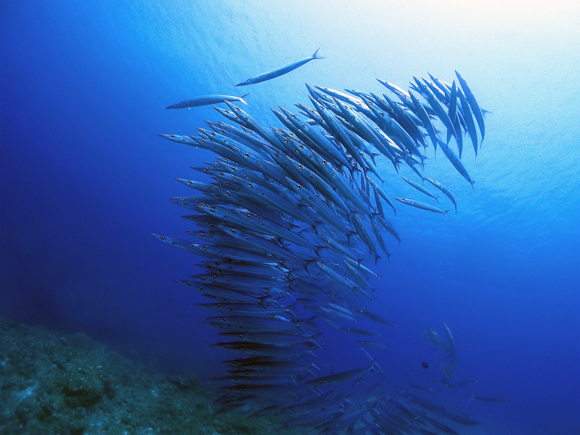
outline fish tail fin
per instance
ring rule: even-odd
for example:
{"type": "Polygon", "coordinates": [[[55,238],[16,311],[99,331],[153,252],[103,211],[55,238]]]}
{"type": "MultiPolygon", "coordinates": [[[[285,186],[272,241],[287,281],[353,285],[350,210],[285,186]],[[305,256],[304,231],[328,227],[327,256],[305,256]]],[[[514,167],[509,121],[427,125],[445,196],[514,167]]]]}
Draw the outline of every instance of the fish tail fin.
{"type": "Polygon", "coordinates": [[[331,249],[325,246],[316,246],[316,248],[314,250],[317,256],[320,258],[321,256],[319,252],[319,250],[324,249],[331,249]]]}
{"type": "Polygon", "coordinates": [[[475,194],[476,192],[476,191],[474,187],[475,181],[471,181],[471,184],[470,182],[473,191],[474,191],[475,194]]]}
{"type": "MultiPolygon", "coordinates": [[[[381,260],[381,258],[378,254],[376,255],[375,256],[375,266],[380,258],[381,260]]],[[[387,253],[387,255],[389,258],[391,254],[387,253]]]]}
{"type": "Polygon", "coordinates": [[[474,396],[473,394],[472,397],[468,400],[468,404],[469,403],[475,400],[476,398],[475,394],[474,396]]]}
{"type": "Polygon", "coordinates": [[[317,55],[318,52],[320,48],[318,49],[317,49],[311,57],[314,59],[324,59],[325,57],[317,55]]]}
{"type": "Polygon", "coordinates": [[[304,266],[306,272],[310,275],[308,268],[309,265],[314,262],[318,262],[318,259],[314,259],[310,260],[305,260],[304,263],[305,263],[304,266]]]}
{"type": "Polygon", "coordinates": [[[322,347],[316,340],[312,339],[309,340],[317,347],[321,349],[322,347]]]}
{"type": "Polygon", "coordinates": [[[369,358],[372,362],[373,359],[371,355],[367,352],[363,344],[363,347],[359,350],[365,353],[369,358]]]}
{"type": "Polygon", "coordinates": [[[451,210],[445,210],[444,213],[444,214],[447,218],[447,213],[451,210]]]}
{"type": "Polygon", "coordinates": [[[268,295],[261,298],[259,298],[259,300],[258,304],[263,307],[263,308],[267,310],[267,308],[264,304],[265,301],[272,298],[270,297],[272,296],[268,295]]]}
{"type": "Polygon", "coordinates": [[[439,198],[438,200],[439,196],[435,195],[435,199],[437,202],[438,204],[439,202],[439,198]]]}
{"type": "Polygon", "coordinates": [[[240,97],[239,97],[241,102],[247,105],[249,104],[243,99],[246,97],[249,95],[250,95],[250,93],[246,93],[248,94],[245,94],[240,97]]]}
{"type": "Polygon", "coordinates": [[[356,235],[359,234],[355,231],[350,231],[347,235],[347,241],[350,247],[351,244],[350,239],[350,238],[352,235],[356,235]]]}

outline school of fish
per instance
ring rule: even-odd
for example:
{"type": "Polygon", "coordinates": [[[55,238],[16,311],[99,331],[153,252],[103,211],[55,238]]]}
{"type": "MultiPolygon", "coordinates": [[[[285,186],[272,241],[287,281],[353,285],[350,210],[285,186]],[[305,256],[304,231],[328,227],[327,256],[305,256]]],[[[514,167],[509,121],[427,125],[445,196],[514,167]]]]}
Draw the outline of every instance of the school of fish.
{"type": "MultiPolygon", "coordinates": [[[[211,312],[204,323],[218,330],[223,340],[212,345],[231,351],[231,358],[223,362],[227,374],[211,381],[218,385],[217,414],[238,409],[257,415],[278,415],[284,427],[306,427],[322,434],[411,434],[458,433],[450,426],[479,424],[469,416],[452,413],[410,391],[381,392],[387,375],[377,360],[376,352],[387,349],[380,332],[359,326],[359,320],[366,319],[376,323],[378,328],[393,327],[395,322],[367,309],[374,298],[379,276],[372,269],[380,257],[389,257],[388,244],[402,239],[391,221],[397,210],[394,200],[414,208],[447,216],[448,210],[438,204],[448,200],[457,212],[457,202],[451,192],[438,181],[424,176],[427,149],[439,147],[459,175],[473,187],[474,182],[461,162],[464,139],[469,138],[476,155],[485,136],[484,112],[461,74],[450,84],[430,75],[430,79],[414,78],[409,91],[379,79],[388,92],[382,95],[352,90],[344,92],[307,84],[311,106],[299,104],[294,112],[282,107],[272,111],[282,126],[266,126],[233,103],[244,99],[225,95],[201,96],[166,108],[170,109],[224,103],[228,108],[214,107],[226,121],[210,122],[195,135],[160,134],[167,140],[213,151],[218,156],[214,162],[192,167],[212,180],[177,179],[194,190],[191,196],[176,197],[171,200],[189,211],[185,217],[198,227],[189,233],[191,240],[152,234],[158,240],[204,258],[198,273],[179,283],[205,296],[207,303],[198,304],[211,312]],[[317,354],[324,347],[328,328],[335,328],[360,346],[365,363],[338,373],[322,371],[317,354]],[[400,177],[416,190],[418,199],[393,197],[395,186],[383,184],[381,168],[392,166],[395,171],[406,164],[422,183],[400,177]],[[425,179],[435,190],[426,189],[425,179]]],[[[473,386],[472,380],[459,385],[450,382],[456,359],[452,333],[446,325],[447,345],[435,331],[422,331],[430,342],[444,350],[450,362],[439,362],[445,377],[440,384],[446,389],[473,386]]],[[[311,57],[242,82],[238,86],[263,82],[287,73],[318,57],[316,52],[311,57]]]]}

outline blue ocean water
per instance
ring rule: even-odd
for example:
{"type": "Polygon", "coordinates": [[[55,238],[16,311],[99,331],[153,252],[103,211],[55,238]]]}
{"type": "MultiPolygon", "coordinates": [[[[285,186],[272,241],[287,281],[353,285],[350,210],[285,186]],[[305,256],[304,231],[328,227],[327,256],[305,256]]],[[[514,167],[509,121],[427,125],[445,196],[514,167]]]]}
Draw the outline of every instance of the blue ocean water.
{"type": "MultiPolygon", "coordinates": [[[[475,182],[476,194],[440,154],[426,165],[457,197],[459,212],[445,217],[404,208],[393,220],[404,241],[390,244],[393,256],[376,265],[382,279],[373,310],[397,321],[395,327],[381,330],[389,348],[378,356],[388,374],[390,390],[426,380],[423,360],[436,370],[439,357],[421,334],[421,327],[443,332],[443,321],[452,329],[458,350],[457,377],[478,380],[474,394],[504,397],[505,403],[470,403],[468,392],[447,391],[445,401],[476,415],[483,424],[466,433],[488,434],[571,434],[580,433],[580,234],[577,223],[580,213],[580,119],[577,102],[580,98],[580,8],[573,0],[540,4],[525,2],[343,2],[295,0],[271,3],[258,1],[237,2],[127,1],[121,2],[1,1],[0,314],[15,320],[85,333],[167,370],[194,370],[204,377],[220,374],[217,363],[229,355],[208,345],[216,341],[217,333],[199,322],[208,314],[192,304],[203,300],[172,281],[194,273],[195,257],[159,244],[148,233],[182,236],[192,226],[178,217],[186,213],[168,202],[169,197],[192,194],[173,179],[197,177],[188,167],[215,159],[211,153],[161,140],[159,133],[193,134],[205,121],[221,119],[210,107],[176,111],[164,107],[196,95],[248,93],[249,113],[264,122],[278,125],[269,108],[308,102],[304,82],[332,88],[384,92],[376,77],[406,88],[413,76],[433,75],[450,82],[456,69],[466,78],[483,107],[493,113],[486,115],[487,135],[476,161],[470,149],[462,159],[475,182]],[[310,63],[278,79],[242,89],[233,88],[241,80],[312,54],[318,48],[326,59],[310,63]]],[[[320,362],[337,371],[359,366],[365,357],[344,346],[338,334],[326,345],[320,362]]],[[[410,193],[411,187],[398,183],[400,197],[410,193]]]]}

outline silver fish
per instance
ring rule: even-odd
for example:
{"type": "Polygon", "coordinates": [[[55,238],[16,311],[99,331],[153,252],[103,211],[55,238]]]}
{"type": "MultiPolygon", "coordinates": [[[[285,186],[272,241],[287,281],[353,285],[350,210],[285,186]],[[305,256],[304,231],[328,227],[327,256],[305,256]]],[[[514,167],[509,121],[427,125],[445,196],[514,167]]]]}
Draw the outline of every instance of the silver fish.
{"type": "Polygon", "coordinates": [[[405,198],[402,198],[394,197],[394,199],[411,206],[417,208],[425,210],[443,214],[447,217],[447,213],[451,210],[442,210],[428,204],[413,200],[405,198]]]}
{"type": "Polygon", "coordinates": [[[257,75],[237,84],[236,87],[241,86],[245,86],[255,84],[269,80],[273,79],[282,75],[286,74],[299,67],[313,60],[318,59],[324,59],[324,57],[316,55],[320,49],[317,49],[312,56],[299,60],[281,68],[276,69],[268,72],[257,75]]]}
{"type": "Polygon", "coordinates": [[[166,109],[179,109],[211,105],[222,103],[225,101],[238,101],[243,103],[247,105],[247,102],[243,98],[250,94],[249,93],[240,97],[234,96],[216,94],[214,95],[210,95],[198,96],[191,99],[180,102],[166,107],[166,109]]]}

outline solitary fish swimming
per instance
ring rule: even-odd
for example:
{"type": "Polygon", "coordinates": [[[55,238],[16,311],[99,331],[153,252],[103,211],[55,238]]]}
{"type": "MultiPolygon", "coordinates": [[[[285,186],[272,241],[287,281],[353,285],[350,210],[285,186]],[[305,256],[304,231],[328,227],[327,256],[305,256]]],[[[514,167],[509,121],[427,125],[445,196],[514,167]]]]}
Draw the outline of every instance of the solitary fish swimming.
{"type": "Polygon", "coordinates": [[[312,60],[317,59],[323,59],[324,57],[317,55],[319,49],[314,52],[312,56],[299,60],[281,68],[277,69],[255,76],[237,84],[236,87],[241,86],[245,86],[254,84],[273,79],[289,72],[307,63],[312,60]]]}
{"type": "Polygon", "coordinates": [[[445,210],[445,211],[438,208],[432,206],[428,204],[413,200],[410,199],[394,197],[394,199],[399,201],[405,204],[421,209],[434,212],[443,214],[447,217],[447,212],[449,212],[449,210],[445,210]]]}
{"type": "Polygon", "coordinates": [[[250,94],[246,94],[241,97],[216,94],[214,95],[207,95],[195,97],[193,99],[187,100],[169,106],[165,109],[178,109],[194,107],[209,105],[213,105],[221,103],[225,101],[238,101],[243,103],[247,105],[246,101],[242,99],[250,94]]]}

